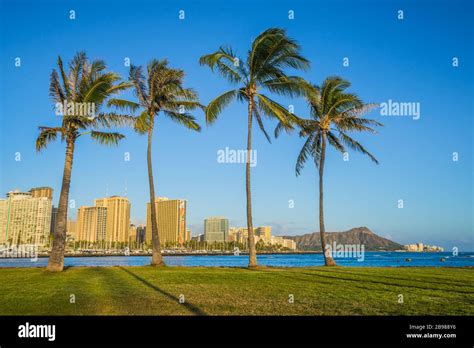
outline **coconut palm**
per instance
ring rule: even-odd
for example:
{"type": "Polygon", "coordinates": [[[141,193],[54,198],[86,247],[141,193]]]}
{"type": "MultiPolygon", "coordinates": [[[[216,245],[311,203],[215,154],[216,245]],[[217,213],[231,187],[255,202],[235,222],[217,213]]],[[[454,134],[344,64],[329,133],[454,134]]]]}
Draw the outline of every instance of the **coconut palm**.
{"type": "Polygon", "coordinates": [[[116,145],[125,136],[116,132],[104,132],[99,129],[123,125],[133,122],[133,118],[111,113],[100,113],[101,107],[107,98],[129,87],[128,83],[120,82],[120,77],[112,72],[105,72],[106,66],[103,60],[95,60],[89,62],[84,52],[78,52],[69,64],[69,73],[66,75],[61,57],[58,57],[57,63],[59,71],[53,69],[50,78],[50,96],[55,104],[56,110],[62,117],[61,125],[56,127],[39,127],[40,133],[36,141],[36,150],[40,151],[59,136],[66,146],[63,176],[52,248],[47,267],[48,271],[62,271],[64,266],[64,257],[69,193],[74,153],[77,139],[87,134],[94,140],[101,144],[108,145],[116,145]]]}
{"type": "Polygon", "coordinates": [[[122,99],[110,99],[108,105],[124,109],[133,112],[140,110],[140,115],[136,118],[135,130],[141,134],[147,134],[148,138],[147,149],[147,159],[149,184],[152,239],[152,257],[151,266],[165,266],[161,252],[160,238],[157,225],[155,201],[155,193],[152,162],[152,138],[156,117],[160,114],[192,130],[200,131],[200,127],[196,122],[194,116],[187,112],[202,107],[198,100],[197,94],[191,89],[183,87],[184,70],[169,68],[167,60],[152,59],[147,66],[147,77],[143,74],[141,66],[131,66],[130,70],[129,79],[134,88],[135,95],[139,99],[135,102],[122,99]]]}
{"type": "MultiPolygon", "coordinates": [[[[326,266],[332,266],[336,265],[326,246],[323,201],[323,178],[327,144],[333,147],[339,152],[346,153],[346,147],[368,156],[374,162],[378,164],[378,160],[358,142],[351,137],[347,132],[365,132],[376,133],[373,126],[383,126],[378,121],[364,118],[360,116],[373,108],[377,104],[366,104],[355,94],[346,92],[346,88],[351,87],[349,82],[339,77],[329,77],[323,83],[322,87],[315,86],[309,88],[306,96],[310,109],[311,119],[298,119],[300,128],[299,136],[307,138],[297,158],[296,167],[296,175],[299,176],[307,159],[311,156],[319,172],[319,216],[321,244],[326,266]]],[[[284,128],[288,128],[283,124],[279,124],[275,130],[276,138],[284,128]]]]}
{"type": "Polygon", "coordinates": [[[247,142],[246,187],[247,220],[249,255],[249,267],[255,267],[257,264],[255,243],[252,217],[251,194],[250,162],[252,147],[252,124],[254,119],[269,142],[270,139],[263,125],[262,115],[276,119],[289,128],[294,115],[281,105],[264,94],[262,90],[285,96],[293,96],[302,94],[304,89],[303,79],[293,76],[288,76],[284,73],[286,68],[305,69],[309,67],[308,61],[299,54],[300,46],[293,40],[288,37],[283,29],[275,28],[270,28],[259,35],[253,42],[245,61],[238,59],[231,48],[221,47],[216,52],[200,57],[200,64],[209,66],[212,70],[217,72],[237,87],[222,94],[210,102],[206,109],[206,124],[212,124],[227,105],[236,99],[247,104],[247,142]]]}

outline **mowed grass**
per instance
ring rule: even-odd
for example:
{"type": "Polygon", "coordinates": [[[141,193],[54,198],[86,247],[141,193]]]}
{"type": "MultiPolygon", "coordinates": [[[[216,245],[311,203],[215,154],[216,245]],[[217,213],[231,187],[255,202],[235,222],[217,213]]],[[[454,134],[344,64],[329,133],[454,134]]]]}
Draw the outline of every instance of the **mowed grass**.
{"type": "Polygon", "coordinates": [[[146,267],[81,267],[69,268],[61,273],[49,273],[42,269],[0,269],[0,315],[474,315],[474,270],[466,268],[322,268],[259,268],[255,270],[240,268],[191,268],[177,267],[155,268],[146,267]],[[290,293],[294,298],[294,303],[289,303],[290,293]],[[184,304],[179,301],[180,295],[184,295],[184,304]],[[403,295],[403,303],[399,303],[399,295],[403,295]],[[75,296],[75,303],[71,303],[71,295],[75,296]]]}

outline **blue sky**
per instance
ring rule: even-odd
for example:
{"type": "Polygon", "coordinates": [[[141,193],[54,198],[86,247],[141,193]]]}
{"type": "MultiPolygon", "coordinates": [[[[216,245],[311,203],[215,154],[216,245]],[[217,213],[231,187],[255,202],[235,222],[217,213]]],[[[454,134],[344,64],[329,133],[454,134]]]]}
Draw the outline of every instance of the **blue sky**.
{"type": "MultiPolygon", "coordinates": [[[[199,56],[216,50],[220,45],[231,45],[241,56],[245,55],[252,39],[268,27],[282,27],[303,46],[302,54],[311,61],[311,70],[300,75],[319,85],[329,75],[339,75],[352,81],[351,91],[358,93],[364,101],[380,103],[389,100],[421,103],[421,119],[381,116],[378,109],[368,115],[385,124],[378,135],[356,135],[380,160],[379,166],[352,152],[347,163],[333,150],[329,151],[325,175],[326,223],[327,231],[339,231],[366,225],[376,233],[401,243],[422,242],[467,250],[474,250],[472,186],[473,139],[472,132],[473,100],[473,4],[469,1],[272,1],[271,6],[262,1],[55,1],[1,1],[0,192],[37,186],[51,186],[55,189],[54,204],[58,201],[64,156],[64,144],[58,141],[38,155],[34,147],[38,125],[53,126],[59,123],[48,95],[49,77],[59,55],[68,62],[78,50],[85,50],[89,57],[104,59],[111,70],[126,78],[129,74],[123,60],[127,57],[136,65],[146,64],[151,58],[169,58],[170,65],[186,70],[185,85],[195,88],[204,104],[230,87],[227,82],[198,64],[199,56]],[[459,67],[452,67],[452,57],[459,57],[459,67]],[[397,19],[397,10],[404,10],[404,20],[397,19]],[[185,10],[185,20],[178,19],[179,10],[185,10]],[[404,199],[404,209],[397,208],[398,199],[404,199]],[[69,10],[75,10],[76,20],[69,19],[69,10]],[[21,57],[21,67],[15,67],[15,57],[21,57]],[[343,67],[343,57],[349,57],[349,67],[343,67]],[[288,10],[294,10],[295,19],[288,19],[288,10]],[[460,154],[457,163],[452,160],[453,152],[460,154]],[[21,153],[21,161],[15,161],[15,152],[21,153]]],[[[216,124],[206,128],[202,112],[195,113],[203,128],[202,133],[193,133],[165,119],[159,119],[154,140],[154,166],[157,196],[188,199],[188,224],[195,234],[202,232],[204,218],[217,215],[227,216],[233,226],[245,226],[245,169],[243,164],[221,164],[217,162],[217,151],[224,148],[243,149],[246,144],[246,106],[237,103],[226,109],[216,124]]],[[[252,173],[254,225],[271,225],[275,234],[301,234],[317,231],[317,174],[310,162],[299,178],[295,177],[295,160],[303,141],[294,134],[282,136],[269,144],[258,129],[253,129],[258,162],[252,173]],[[289,200],[294,200],[294,208],[289,208],[289,200]]],[[[110,195],[127,195],[132,204],[132,222],[144,223],[148,196],[146,161],[146,138],[124,129],[127,138],[117,148],[103,147],[85,138],[78,141],[74,164],[70,198],[76,200],[76,206],[92,205],[94,198],[110,195]],[[124,161],[124,152],[130,152],[131,162],[124,161]]],[[[274,97],[285,105],[293,104],[297,115],[308,116],[304,100],[274,97]]],[[[273,132],[275,122],[266,121],[267,130],[273,132]]],[[[76,211],[71,209],[70,215],[75,219],[76,211]]],[[[128,91],[123,97],[134,98],[128,91]]]]}

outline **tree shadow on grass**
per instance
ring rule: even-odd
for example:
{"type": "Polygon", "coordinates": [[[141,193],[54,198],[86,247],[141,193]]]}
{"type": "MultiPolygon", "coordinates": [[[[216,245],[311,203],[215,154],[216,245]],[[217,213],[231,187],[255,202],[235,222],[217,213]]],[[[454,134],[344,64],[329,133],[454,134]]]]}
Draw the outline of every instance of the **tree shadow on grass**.
{"type": "MultiPolygon", "coordinates": [[[[381,285],[397,287],[418,289],[422,290],[445,291],[453,292],[461,294],[472,294],[472,291],[462,291],[451,289],[447,289],[437,288],[407,284],[400,284],[392,283],[384,281],[380,281],[367,279],[371,276],[367,274],[367,278],[357,279],[337,276],[337,275],[333,276],[327,275],[337,271],[329,271],[319,270],[314,273],[309,273],[301,272],[301,274],[309,275],[331,279],[346,281],[351,282],[359,282],[377,284],[381,285]],[[320,271],[322,273],[316,273],[320,271]],[[327,274],[320,274],[325,273],[327,274]]],[[[351,275],[344,272],[342,272],[346,275],[351,275]]],[[[410,279],[406,279],[405,281],[410,281],[410,279]]]]}
{"type": "MultiPolygon", "coordinates": [[[[163,290],[144,279],[127,269],[123,267],[119,267],[119,268],[133,277],[145,285],[159,293],[165,296],[171,300],[179,303],[179,298],[163,290]]],[[[208,315],[198,307],[194,305],[187,302],[186,302],[182,304],[191,312],[196,315],[200,315],[203,316],[208,315]]]]}
{"type": "MultiPolygon", "coordinates": [[[[355,272],[351,270],[346,269],[346,271],[339,269],[323,270],[325,269],[318,269],[319,272],[336,273],[340,274],[349,275],[361,276],[365,278],[369,277],[374,279],[381,278],[393,280],[397,280],[415,282],[426,284],[427,283],[434,285],[443,285],[451,287],[455,286],[456,287],[472,289],[472,287],[464,281],[452,281],[449,279],[434,278],[426,279],[419,279],[398,277],[389,275],[381,274],[376,273],[376,274],[371,273],[355,272]]],[[[473,291],[464,291],[454,290],[458,292],[469,293],[474,293],[473,291]]],[[[441,288],[437,290],[445,290],[441,288]]]]}
{"type": "Polygon", "coordinates": [[[333,268],[329,270],[318,269],[317,271],[326,272],[336,273],[350,275],[359,275],[365,277],[384,278],[394,280],[417,282],[426,283],[427,281],[432,284],[451,286],[459,286],[466,287],[466,282],[440,278],[436,277],[435,278],[423,279],[406,278],[389,275],[383,274],[373,274],[369,272],[366,273],[362,272],[355,272],[351,269],[347,268],[345,270],[337,269],[333,268]]]}

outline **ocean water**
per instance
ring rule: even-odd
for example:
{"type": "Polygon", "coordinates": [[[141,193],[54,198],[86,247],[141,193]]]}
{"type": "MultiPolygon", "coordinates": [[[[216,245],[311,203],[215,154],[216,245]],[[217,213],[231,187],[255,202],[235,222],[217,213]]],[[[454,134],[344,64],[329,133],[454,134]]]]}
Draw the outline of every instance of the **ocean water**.
{"type": "MultiPolygon", "coordinates": [[[[365,252],[363,258],[334,258],[340,266],[361,267],[433,267],[474,267],[474,252],[461,252],[455,257],[450,252],[437,253],[382,252],[365,252]]],[[[209,256],[164,256],[167,266],[185,266],[189,267],[196,266],[219,267],[246,267],[248,263],[248,256],[221,255],[209,256]]],[[[115,256],[95,257],[65,257],[65,266],[141,266],[150,264],[151,256],[115,256]]],[[[322,254],[274,254],[272,255],[258,255],[258,264],[264,266],[287,267],[303,267],[320,266],[324,264],[322,254]]],[[[11,267],[46,267],[48,258],[39,258],[35,261],[27,258],[13,258],[9,259],[0,259],[0,268],[11,267]]]]}

